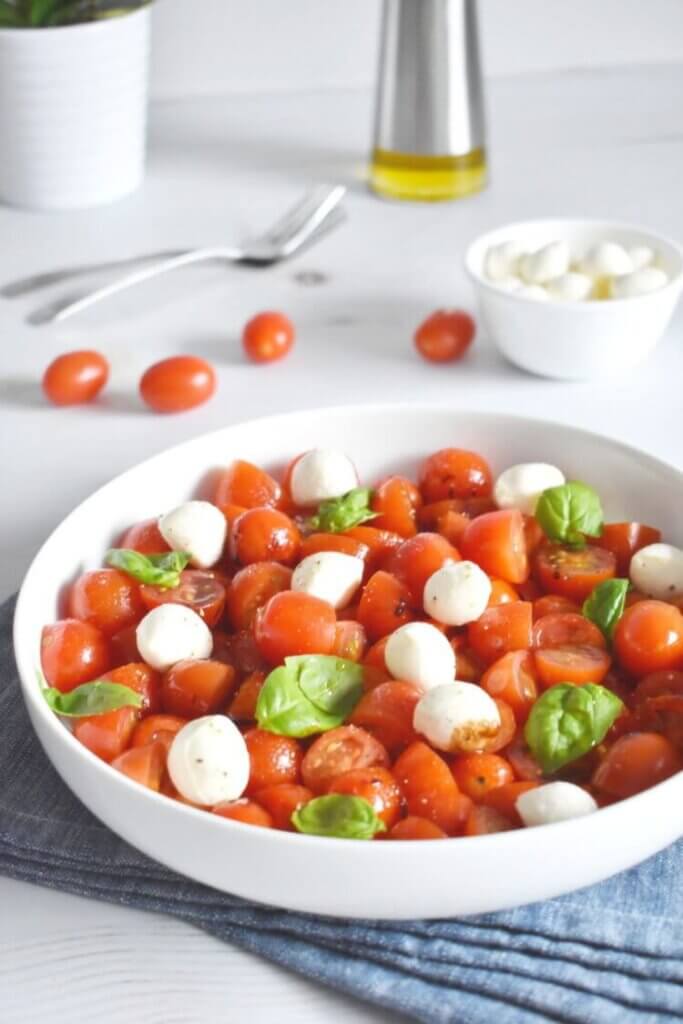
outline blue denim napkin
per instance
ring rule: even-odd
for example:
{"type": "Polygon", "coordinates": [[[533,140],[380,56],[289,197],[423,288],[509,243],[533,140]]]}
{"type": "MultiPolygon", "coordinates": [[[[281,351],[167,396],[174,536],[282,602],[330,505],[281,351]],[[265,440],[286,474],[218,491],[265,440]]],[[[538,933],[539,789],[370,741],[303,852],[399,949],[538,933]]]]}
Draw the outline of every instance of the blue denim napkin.
{"type": "Polygon", "coordinates": [[[394,922],[346,921],[287,912],[245,902],[177,876],[117,838],[79,803],[52,769],[34,735],[21,698],[11,646],[12,599],[0,611],[0,874],[82,895],[174,915],[218,937],[332,987],[431,1024],[538,1024],[552,1020],[569,1024],[620,1024],[683,1021],[683,841],[636,868],[580,893],[506,912],[455,920],[394,922]]]}

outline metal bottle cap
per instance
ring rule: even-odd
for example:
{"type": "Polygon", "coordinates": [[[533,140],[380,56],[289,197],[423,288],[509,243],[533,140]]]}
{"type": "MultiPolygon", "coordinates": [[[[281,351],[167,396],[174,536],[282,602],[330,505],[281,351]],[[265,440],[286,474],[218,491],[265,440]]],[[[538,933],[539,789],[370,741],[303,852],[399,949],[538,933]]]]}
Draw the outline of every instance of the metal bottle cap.
{"type": "Polygon", "coordinates": [[[484,146],[483,94],[479,54],[475,0],[384,0],[380,62],[375,129],[375,148],[400,153],[436,156],[463,155],[484,146]]]}

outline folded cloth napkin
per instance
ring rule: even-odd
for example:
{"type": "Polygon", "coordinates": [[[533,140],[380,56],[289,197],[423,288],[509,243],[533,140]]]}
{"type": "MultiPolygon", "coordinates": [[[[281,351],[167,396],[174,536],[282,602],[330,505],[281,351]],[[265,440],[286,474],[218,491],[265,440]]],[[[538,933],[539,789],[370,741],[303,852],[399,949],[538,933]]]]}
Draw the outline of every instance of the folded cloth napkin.
{"type": "Polygon", "coordinates": [[[584,1024],[683,1021],[683,841],[638,867],[580,893],[506,912],[454,920],[389,922],[340,920],[287,912],[249,903],[179,877],[120,840],[85,809],[53,771],[33,733],[22,701],[11,646],[11,624],[14,600],[0,606],[0,873],[22,880],[117,903],[174,915],[220,938],[330,986],[430,1024],[535,1024],[550,1021],[584,1024]]]}

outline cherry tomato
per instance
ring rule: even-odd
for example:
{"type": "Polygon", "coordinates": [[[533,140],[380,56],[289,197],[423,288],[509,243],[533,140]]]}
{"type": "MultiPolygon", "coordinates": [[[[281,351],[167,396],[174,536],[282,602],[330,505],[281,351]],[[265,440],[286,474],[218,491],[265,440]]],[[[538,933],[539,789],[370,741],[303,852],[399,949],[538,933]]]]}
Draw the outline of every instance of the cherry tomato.
{"type": "Polygon", "coordinates": [[[402,625],[414,620],[415,616],[411,608],[411,594],[407,586],[390,573],[380,570],[373,574],[363,588],[358,608],[358,620],[364,628],[369,639],[375,641],[389,634],[402,625]]]}
{"type": "Polygon", "coordinates": [[[420,471],[419,485],[425,502],[429,503],[446,499],[490,497],[492,493],[493,481],[491,470],[487,462],[477,453],[455,448],[447,448],[436,452],[427,458],[420,471]]]}
{"type": "Polygon", "coordinates": [[[142,661],[137,645],[136,633],[137,627],[132,625],[118,632],[109,638],[110,662],[112,667],[117,667],[131,663],[142,661]]]}
{"type": "Polygon", "coordinates": [[[605,648],[606,644],[603,634],[597,626],[582,615],[574,612],[560,612],[546,615],[537,620],[533,627],[532,642],[534,648],[554,648],[570,645],[588,645],[605,648]]]}
{"type": "Polygon", "coordinates": [[[84,717],[75,720],[73,731],[75,738],[101,759],[111,764],[128,747],[134,729],[140,717],[138,709],[127,706],[103,714],[84,717]]]}
{"type": "Polygon", "coordinates": [[[127,687],[133,690],[141,696],[143,700],[139,713],[144,716],[148,714],[155,715],[161,710],[162,690],[162,679],[161,674],[142,662],[138,661],[121,666],[107,672],[105,678],[110,681],[127,687]]]}
{"type": "Polygon", "coordinates": [[[417,514],[423,500],[418,489],[410,480],[400,476],[392,476],[378,484],[373,492],[371,508],[378,515],[373,521],[374,528],[387,530],[406,538],[413,537],[417,532],[417,514]]]}
{"type": "Polygon", "coordinates": [[[632,796],[672,776],[683,769],[681,758],[672,743],[664,737],[655,733],[639,732],[620,737],[607,752],[598,766],[593,778],[593,783],[603,794],[620,799],[632,796]]]}
{"type": "Polygon", "coordinates": [[[458,551],[437,533],[421,533],[403,542],[392,555],[387,564],[388,570],[406,585],[410,593],[413,604],[418,608],[422,608],[425,585],[431,575],[447,563],[461,560],[458,551]]]}
{"type": "Polygon", "coordinates": [[[290,569],[276,562],[256,562],[240,570],[234,577],[227,592],[227,611],[229,620],[235,629],[240,630],[251,628],[257,612],[274,594],[290,588],[292,573],[290,569]]]}
{"type": "MultiPolygon", "coordinates": [[[[491,696],[502,700],[511,707],[517,722],[521,724],[525,722],[537,695],[536,671],[532,655],[526,650],[508,652],[488,668],[481,680],[481,686],[491,696]]],[[[460,677],[458,665],[458,677],[460,677]]]]}
{"type": "Polygon", "coordinates": [[[450,498],[442,499],[422,505],[418,510],[418,522],[420,530],[442,532],[441,528],[445,518],[450,513],[456,513],[468,521],[478,516],[497,509],[491,497],[472,497],[470,498],[450,498]]]}
{"type": "Polygon", "coordinates": [[[130,527],[123,535],[118,546],[125,549],[134,550],[146,555],[164,553],[171,549],[162,536],[159,528],[157,519],[147,519],[130,527]]]}
{"type": "Polygon", "coordinates": [[[484,795],[493,788],[513,781],[514,777],[510,764],[502,757],[495,754],[480,754],[476,753],[459,757],[452,763],[451,768],[453,775],[460,790],[476,802],[481,801],[484,795]]]}
{"type": "Polygon", "coordinates": [[[300,534],[294,522],[284,513],[272,508],[253,508],[246,511],[234,521],[230,534],[230,549],[233,558],[245,565],[257,562],[273,561],[291,565],[297,561],[299,555],[301,540],[300,534]]]}
{"type": "Polygon", "coordinates": [[[505,757],[511,766],[517,780],[524,781],[540,781],[543,776],[542,768],[534,758],[527,744],[523,734],[519,733],[512,742],[503,752],[505,757]]]}
{"type": "Polygon", "coordinates": [[[559,683],[573,683],[577,685],[588,683],[602,683],[609,669],[611,662],[610,656],[604,648],[588,644],[568,644],[557,647],[534,650],[534,662],[540,683],[547,688],[559,683]]]}
{"type": "Polygon", "coordinates": [[[491,579],[491,593],[488,604],[488,608],[496,607],[502,605],[520,601],[519,593],[510,584],[503,580],[497,579],[491,579]]]}
{"type": "Polygon", "coordinates": [[[463,557],[475,562],[490,575],[514,584],[524,583],[529,574],[529,569],[522,513],[515,509],[506,509],[483,514],[472,520],[465,531],[461,543],[461,552],[463,557]]]}
{"type": "Polygon", "coordinates": [[[421,840],[444,839],[448,838],[448,834],[427,818],[410,815],[400,821],[390,830],[388,838],[392,840],[421,840]]]}
{"type": "Polygon", "coordinates": [[[559,613],[570,613],[581,614],[581,606],[568,598],[560,595],[549,594],[538,598],[533,601],[533,614],[534,622],[543,618],[543,617],[559,613]]]}
{"type": "Polygon", "coordinates": [[[254,626],[254,633],[258,649],[271,664],[281,664],[289,655],[312,654],[330,654],[334,647],[336,636],[336,618],[334,609],[327,602],[308,594],[291,591],[282,591],[272,597],[257,615],[254,626]]]}
{"type": "Polygon", "coordinates": [[[164,711],[168,714],[191,719],[218,712],[225,704],[234,688],[236,680],[234,668],[215,660],[185,660],[177,663],[167,671],[163,679],[162,702],[164,711]]]}
{"type": "Polygon", "coordinates": [[[647,731],[657,732],[667,737],[683,753],[683,671],[658,671],[643,678],[638,684],[632,696],[633,703],[638,721],[643,729],[647,731]]]}
{"type": "Polygon", "coordinates": [[[188,719],[166,714],[150,714],[136,725],[131,737],[131,747],[146,746],[160,741],[167,749],[177,733],[187,723],[188,719]]]}
{"type": "Polygon", "coordinates": [[[154,791],[159,792],[166,768],[166,761],[167,749],[163,742],[152,742],[145,745],[137,745],[123,752],[111,762],[113,768],[126,775],[134,781],[154,791]]]}
{"type": "Polygon", "coordinates": [[[279,735],[257,728],[247,732],[244,737],[250,760],[250,775],[246,792],[250,795],[265,787],[285,783],[299,783],[302,758],[302,750],[297,740],[290,737],[279,735]]]}
{"type": "Polygon", "coordinates": [[[82,684],[100,678],[110,666],[110,654],[107,640],[101,632],[90,624],[74,619],[65,619],[43,628],[41,638],[41,662],[42,670],[49,685],[58,689],[62,692],[67,692],[82,684]]]}
{"type": "Polygon", "coordinates": [[[677,607],[661,601],[645,600],[627,609],[617,625],[614,635],[614,647],[619,663],[632,675],[639,676],[660,670],[683,668],[683,616],[677,607]]]}
{"type": "Polygon", "coordinates": [[[267,828],[274,827],[273,819],[269,812],[254,801],[246,799],[240,799],[235,801],[228,801],[217,804],[212,809],[212,813],[231,820],[250,825],[267,828]]]}
{"type": "Polygon", "coordinates": [[[275,479],[258,466],[243,460],[235,460],[228,469],[221,473],[216,484],[213,501],[217,505],[238,505],[246,509],[267,506],[278,507],[282,499],[282,488],[275,479]]]}
{"type": "Polygon", "coordinates": [[[521,826],[522,822],[516,807],[516,802],[519,796],[523,793],[537,787],[540,783],[532,781],[520,781],[518,782],[510,782],[498,787],[489,790],[483,797],[483,802],[485,806],[493,809],[503,816],[515,826],[521,826]]]}
{"type": "Polygon", "coordinates": [[[535,575],[542,587],[549,592],[563,596],[580,603],[584,601],[598,584],[616,576],[616,558],[610,551],[591,545],[578,549],[568,549],[558,545],[545,545],[536,552],[534,564],[535,575]]]}
{"type": "Polygon", "coordinates": [[[392,532],[378,529],[371,526],[361,525],[345,531],[345,536],[363,544],[368,548],[368,553],[365,557],[367,576],[382,568],[391,555],[403,542],[403,538],[392,532]]]}
{"type": "Polygon", "coordinates": [[[388,768],[389,758],[386,748],[377,739],[364,729],[353,725],[344,725],[326,732],[315,739],[305,754],[301,766],[302,776],[305,786],[315,794],[326,793],[334,779],[351,771],[374,768],[388,768]]]}
{"type": "Polygon", "coordinates": [[[454,834],[462,829],[472,806],[470,798],[461,793],[445,761],[423,741],[412,743],[399,757],[393,766],[393,773],[404,796],[409,814],[427,818],[448,834],[454,834]]]}
{"type": "Polygon", "coordinates": [[[498,708],[501,723],[499,729],[494,735],[482,740],[476,753],[493,754],[499,752],[511,743],[517,731],[517,723],[511,707],[504,701],[496,698],[495,702],[498,708]]]}
{"type": "Polygon", "coordinates": [[[217,629],[214,633],[214,642],[212,654],[213,659],[232,666],[240,674],[246,674],[268,670],[268,664],[258,647],[252,630],[244,630],[229,635],[217,629]]]}
{"type": "Polygon", "coordinates": [[[504,815],[493,808],[482,805],[476,805],[472,807],[465,825],[464,836],[472,836],[493,834],[514,829],[514,823],[504,815]]]}
{"type": "Polygon", "coordinates": [[[290,783],[282,783],[260,789],[256,795],[259,804],[270,814],[275,828],[287,831],[295,831],[291,819],[293,814],[312,799],[314,794],[304,786],[290,783]]]}
{"type": "Polygon", "coordinates": [[[140,588],[140,596],[146,608],[150,610],[162,604],[169,603],[181,604],[192,609],[212,628],[216,625],[223,612],[226,598],[225,586],[210,572],[195,570],[184,570],[180,575],[180,584],[173,588],[163,588],[155,585],[143,584],[140,588]]]}
{"type": "Polygon", "coordinates": [[[284,314],[276,312],[263,312],[250,319],[245,326],[242,335],[242,343],[247,356],[252,361],[258,363],[264,363],[276,361],[286,356],[294,345],[295,331],[293,324],[284,314]]]}
{"type": "Polygon", "coordinates": [[[300,555],[302,559],[310,555],[328,551],[341,553],[366,560],[369,553],[368,545],[348,535],[328,533],[313,533],[302,539],[300,555]]]}
{"type": "Polygon", "coordinates": [[[364,690],[370,690],[384,682],[391,680],[391,676],[386,667],[385,658],[385,652],[388,636],[385,636],[370,647],[367,652],[363,660],[364,672],[364,677],[363,684],[364,690]]]}
{"type": "Polygon", "coordinates": [[[367,636],[364,628],[360,622],[350,619],[336,622],[335,631],[335,641],[332,653],[337,657],[356,662],[362,661],[367,645],[367,636]]]}
{"type": "Polygon", "coordinates": [[[612,552],[616,559],[616,573],[621,576],[628,576],[632,556],[644,547],[661,541],[661,531],[653,527],[635,522],[623,522],[619,523],[605,524],[601,536],[591,542],[612,552]]]}
{"type": "Polygon", "coordinates": [[[377,815],[389,829],[397,822],[401,812],[402,795],[394,776],[386,768],[374,767],[351,770],[336,777],[328,788],[328,792],[361,797],[370,803],[377,815]]]}
{"type": "Polygon", "coordinates": [[[163,413],[172,413],[189,410],[202,404],[212,397],[216,388],[216,376],[213,367],[203,359],[193,356],[174,356],[156,363],[146,370],[140,381],[140,393],[143,400],[153,411],[163,413]]]}
{"type": "Polygon", "coordinates": [[[139,585],[130,577],[116,569],[110,568],[90,571],[80,576],[71,588],[68,601],[69,616],[89,623],[108,636],[139,622],[146,610],[139,593],[139,585]]]}
{"type": "Polygon", "coordinates": [[[532,606],[530,602],[516,601],[486,609],[479,619],[469,624],[467,633],[470,646],[478,657],[486,664],[490,664],[510,652],[528,649],[531,645],[532,615],[532,606]]]}
{"type": "Polygon", "coordinates": [[[430,315],[417,329],[414,336],[414,344],[420,355],[428,361],[439,363],[453,362],[462,358],[471,344],[477,328],[472,317],[462,310],[438,310],[430,315]]]}
{"type": "Polygon", "coordinates": [[[49,364],[43,375],[42,386],[44,393],[53,404],[63,406],[90,402],[99,394],[106,384],[109,374],[109,363],[100,353],[90,350],[84,350],[67,353],[59,356],[49,364]]]}
{"type": "Polygon", "coordinates": [[[535,517],[524,514],[523,516],[525,539],[527,554],[529,558],[533,555],[538,548],[545,540],[545,535],[540,525],[535,517]]]}
{"type": "Polygon", "coordinates": [[[417,739],[413,724],[414,709],[422,694],[418,688],[406,682],[400,681],[391,681],[381,684],[366,692],[356,706],[350,718],[350,722],[367,730],[386,748],[393,753],[417,739]]]}
{"type": "Polygon", "coordinates": [[[266,677],[264,672],[255,671],[249,674],[239,687],[228,708],[229,716],[238,721],[247,721],[254,720],[258,696],[266,677]]]}

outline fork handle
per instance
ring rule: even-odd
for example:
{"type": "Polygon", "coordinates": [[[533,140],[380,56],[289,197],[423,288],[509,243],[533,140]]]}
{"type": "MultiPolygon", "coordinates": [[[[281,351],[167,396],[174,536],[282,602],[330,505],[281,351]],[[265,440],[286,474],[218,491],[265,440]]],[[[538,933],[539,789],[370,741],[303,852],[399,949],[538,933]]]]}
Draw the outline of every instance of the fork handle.
{"type": "Polygon", "coordinates": [[[160,251],[115,259],[93,264],[76,265],[52,271],[43,272],[13,281],[0,288],[0,296],[10,299],[18,298],[36,291],[64,283],[77,278],[105,272],[131,269],[140,264],[163,261],[180,256],[189,251],[186,248],[160,251]]]}

